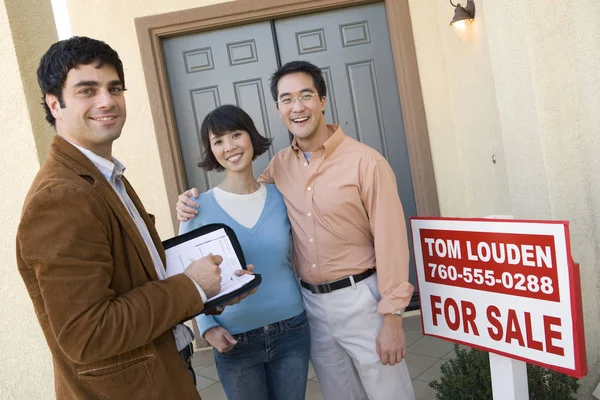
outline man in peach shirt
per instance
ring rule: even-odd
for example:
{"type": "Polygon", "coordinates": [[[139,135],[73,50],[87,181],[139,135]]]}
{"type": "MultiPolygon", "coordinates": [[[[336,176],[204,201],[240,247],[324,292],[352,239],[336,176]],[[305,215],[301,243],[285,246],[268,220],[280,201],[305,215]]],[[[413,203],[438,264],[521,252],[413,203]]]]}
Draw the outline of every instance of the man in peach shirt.
{"type": "MultiPolygon", "coordinates": [[[[413,287],[408,281],[409,253],[405,221],[393,171],[383,156],[370,147],[344,135],[339,125],[326,125],[324,114],[326,98],[326,85],[320,69],[308,62],[295,61],[286,64],[272,75],[270,88],[282,121],[294,137],[292,145],[276,154],[260,179],[266,183],[275,183],[284,197],[292,227],[294,262],[299,277],[311,331],[311,359],[326,400],[347,399],[395,400],[415,398],[405,361],[406,343],[402,323],[403,313],[411,298],[413,287]]],[[[184,220],[195,217],[197,205],[189,199],[190,195],[198,196],[196,188],[181,195],[177,204],[178,218],[184,220]]]]}

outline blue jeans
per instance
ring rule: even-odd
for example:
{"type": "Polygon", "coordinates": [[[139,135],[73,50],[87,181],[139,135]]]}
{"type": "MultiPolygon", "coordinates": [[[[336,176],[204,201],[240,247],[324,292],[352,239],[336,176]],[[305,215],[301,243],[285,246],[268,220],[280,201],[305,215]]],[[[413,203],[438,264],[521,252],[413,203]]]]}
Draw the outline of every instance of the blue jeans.
{"type": "Polygon", "coordinates": [[[232,350],[226,353],[220,353],[214,349],[215,360],[217,371],[228,400],[304,400],[305,396],[310,348],[309,328],[306,313],[303,312],[295,317],[233,336],[239,342],[232,350]]]}

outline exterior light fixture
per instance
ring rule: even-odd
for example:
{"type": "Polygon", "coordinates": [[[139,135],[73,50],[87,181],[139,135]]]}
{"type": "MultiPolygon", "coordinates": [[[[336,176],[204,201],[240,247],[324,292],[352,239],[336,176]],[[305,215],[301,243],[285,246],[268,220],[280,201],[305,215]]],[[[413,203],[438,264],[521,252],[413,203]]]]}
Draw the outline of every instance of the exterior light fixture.
{"type": "Polygon", "coordinates": [[[464,7],[459,3],[455,4],[450,0],[450,4],[455,8],[455,13],[453,18],[450,24],[453,28],[456,34],[461,42],[465,42],[467,39],[469,30],[471,23],[475,16],[475,6],[473,0],[467,0],[466,6],[464,7]]]}

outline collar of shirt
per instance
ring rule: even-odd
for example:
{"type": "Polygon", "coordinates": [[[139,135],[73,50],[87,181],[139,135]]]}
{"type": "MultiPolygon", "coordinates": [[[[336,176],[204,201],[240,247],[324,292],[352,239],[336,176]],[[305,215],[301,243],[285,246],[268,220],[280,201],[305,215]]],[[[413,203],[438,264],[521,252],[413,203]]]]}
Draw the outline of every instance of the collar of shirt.
{"type": "Polygon", "coordinates": [[[126,169],[124,165],[112,156],[112,161],[110,161],[85,148],[82,147],[70,141],[67,141],[83,153],[98,169],[105,178],[110,182],[112,182],[123,175],[126,169]]]}
{"type": "MultiPolygon", "coordinates": [[[[312,153],[322,150],[324,151],[324,156],[327,157],[342,143],[345,137],[343,132],[338,125],[327,125],[328,129],[334,133],[321,145],[312,153]]],[[[297,146],[297,140],[294,136],[291,147],[297,157],[301,157],[304,158],[304,154],[302,150],[297,146]]]]}

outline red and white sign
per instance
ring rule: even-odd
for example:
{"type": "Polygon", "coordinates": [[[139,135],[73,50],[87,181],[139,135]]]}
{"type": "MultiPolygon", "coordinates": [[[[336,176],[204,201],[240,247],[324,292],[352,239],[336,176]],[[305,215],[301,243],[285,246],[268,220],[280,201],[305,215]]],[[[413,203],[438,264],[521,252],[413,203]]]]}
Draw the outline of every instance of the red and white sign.
{"type": "Polygon", "coordinates": [[[411,225],[422,315],[423,333],[545,367],[579,378],[587,374],[580,289],[579,266],[572,262],[567,222],[480,219],[417,218],[411,218],[411,225]]]}

